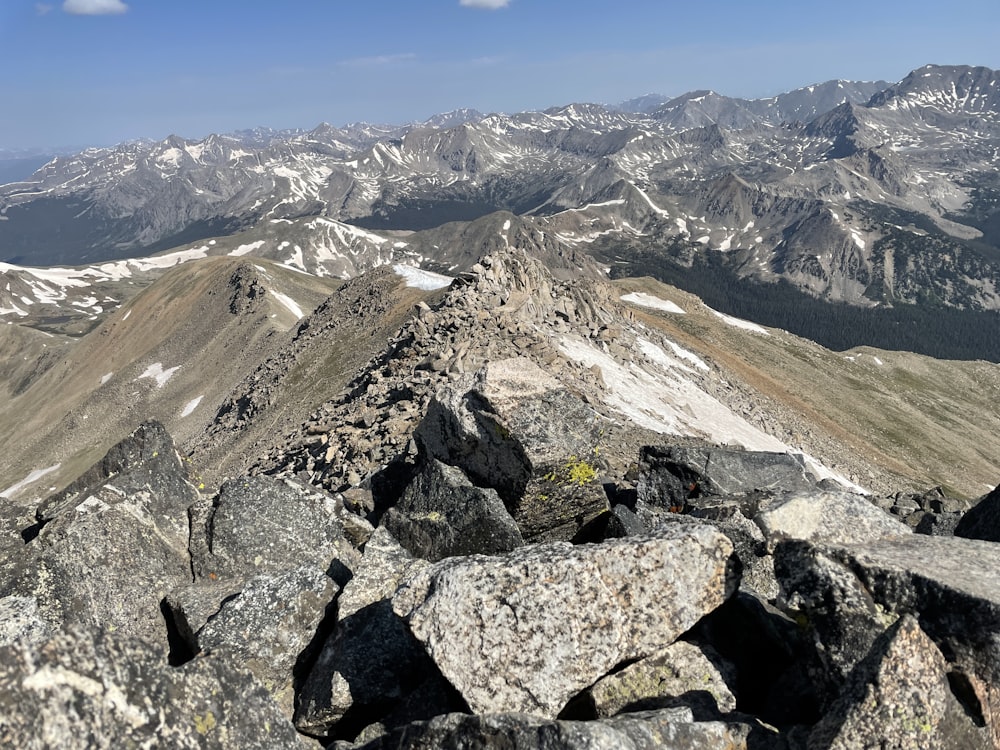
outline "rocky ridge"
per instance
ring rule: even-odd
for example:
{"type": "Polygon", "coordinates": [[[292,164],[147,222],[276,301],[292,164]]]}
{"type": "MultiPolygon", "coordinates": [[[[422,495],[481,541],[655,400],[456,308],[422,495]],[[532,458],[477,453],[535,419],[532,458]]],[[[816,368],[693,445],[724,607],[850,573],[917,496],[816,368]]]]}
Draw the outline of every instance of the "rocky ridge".
{"type": "MultiPolygon", "coordinates": [[[[560,281],[525,252],[512,248],[486,256],[438,297],[423,298],[377,356],[359,367],[346,389],[231,479],[202,489],[192,475],[200,454],[180,456],[163,425],[147,421],[68,487],[39,504],[28,521],[4,505],[0,538],[0,739],[13,746],[52,748],[86,737],[97,745],[172,744],[180,746],[386,748],[453,747],[596,748],[717,747],[793,749],[864,747],[875,737],[888,747],[999,747],[998,593],[989,573],[1000,561],[1000,539],[988,521],[996,491],[972,508],[937,491],[871,497],[780,439],[792,425],[715,365],[663,335],[603,280],[560,281]]],[[[254,408],[220,410],[218,436],[261,420],[308,347],[340,345],[333,301],[290,334],[293,346],[238,387],[254,408]]],[[[399,278],[386,270],[340,290],[372,314],[353,323],[377,336],[399,278]]],[[[841,467],[880,472],[837,442],[814,437],[810,452],[830,451],[841,467]]],[[[252,274],[237,302],[256,304],[252,274]]]]}

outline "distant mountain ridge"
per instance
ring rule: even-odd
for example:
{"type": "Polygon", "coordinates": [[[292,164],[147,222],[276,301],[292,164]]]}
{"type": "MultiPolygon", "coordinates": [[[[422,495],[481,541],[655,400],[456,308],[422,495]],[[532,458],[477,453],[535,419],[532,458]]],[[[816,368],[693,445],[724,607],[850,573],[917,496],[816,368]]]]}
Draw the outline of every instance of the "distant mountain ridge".
{"type": "Polygon", "coordinates": [[[414,126],[321,125],[309,132],[257,131],[190,141],[174,136],[155,143],[136,143],[56,158],[26,181],[0,187],[0,257],[9,263],[40,265],[88,263],[131,257],[239,233],[245,245],[260,241],[274,259],[309,271],[347,277],[384,262],[407,258],[430,267],[457,270],[474,255],[411,233],[438,232],[438,239],[462,233],[443,229],[451,222],[472,222],[497,213],[497,226],[519,216],[523,240],[546,248],[546,256],[582,269],[587,257],[624,272],[640,258],[659,257],[662,267],[690,267],[695,258],[712,258],[746,280],[769,283],[781,280],[820,299],[860,305],[931,304],[969,311],[1000,309],[1000,185],[995,168],[1000,139],[997,71],[963,66],[926,66],[895,84],[830,81],[765,99],[743,101],[703,90],[658,103],[653,95],[624,106],[576,104],[507,116],[459,109],[414,126]]]}

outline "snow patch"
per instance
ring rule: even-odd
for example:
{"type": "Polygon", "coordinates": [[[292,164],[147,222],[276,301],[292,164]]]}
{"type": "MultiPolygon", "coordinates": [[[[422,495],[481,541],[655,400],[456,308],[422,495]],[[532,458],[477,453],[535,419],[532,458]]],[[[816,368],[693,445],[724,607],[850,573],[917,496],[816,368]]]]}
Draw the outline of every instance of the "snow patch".
{"type": "Polygon", "coordinates": [[[709,307],[708,309],[711,313],[719,318],[728,325],[746,330],[767,336],[771,335],[766,329],[759,325],[745,320],[733,317],[717,311],[709,307]]]}
{"type": "Polygon", "coordinates": [[[0,492],[0,496],[10,500],[17,492],[50,473],[60,468],[61,464],[57,463],[55,465],[42,469],[32,471],[29,475],[20,481],[0,492]]]}
{"type": "Polygon", "coordinates": [[[653,309],[676,314],[685,314],[684,310],[676,304],[670,301],[642,292],[633,292],[620,296],[622,301],[653,309]]]}
{"type": "Polygon", "coordinates": [[[304,313],[298,304],[294,300],[287,296],[271,289],[271,294],[283,305],[295,315],[297,320],[304,317],[304,313]]]}
{"type": "Polygon", "coordinates": [[[446,276],[403,264],[397,264],[393,266],[393,271],[404,279],[407,287],[430,291],[445,288],[452,283],[453,277],[446,276]]]}
{"type": "Polygon", "coordinates": [[[154,379],[157,383],[157,387],[162,388],[169,380],[172,376],[181,366],[177,366],[164,370],[161,362],[156,362],[149,366],[137,379],[150,378],[154,379]]]}
{"type": "Polygon", "coordinates": [[[185,417],[191,414],[198,406],[203,398],[203,395],[199,395],[199,396],[189,401],[185,406],[181,412],[180,415],[181,418],[185,417]]]}
{"type": "Polygon", "coordinates": [[[114,373],[113,372],[109,372],[105,374],[101,377],[101,379],[100,384],[103,385],[107,383],[112,377],[114,373]]]}
{"type": "Polygon", "coordinates": [[[243,256],[258,249],[266,244],[264,240],[259,240],[251,243],[240,245],[239,247],[229,253],[230,256],[243,256]]]}

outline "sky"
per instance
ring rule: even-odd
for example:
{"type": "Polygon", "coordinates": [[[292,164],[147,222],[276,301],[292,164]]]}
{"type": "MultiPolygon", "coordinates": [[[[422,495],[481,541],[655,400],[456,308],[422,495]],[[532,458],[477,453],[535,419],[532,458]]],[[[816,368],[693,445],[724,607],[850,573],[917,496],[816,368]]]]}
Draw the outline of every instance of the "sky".
{"type": "Polygon", "coordinates": [[[485,112],[515,112],[584,101],[611,104],[652,92],[673,96],[702,88],[733,96],[757,98],[832,79],[897,81],[924,63],[1000,66],[1000,3],[996,0],[840,1],[836,4],[781,0],[758,3],[739,0],[157,0],[0,0],[0,149],[102,146],[142,138],[158,140],[174,134],[193,139],[252,127],[311,128],[324,121],[337,126],[352,122],[406,123],[465,106],[485,112]]]}

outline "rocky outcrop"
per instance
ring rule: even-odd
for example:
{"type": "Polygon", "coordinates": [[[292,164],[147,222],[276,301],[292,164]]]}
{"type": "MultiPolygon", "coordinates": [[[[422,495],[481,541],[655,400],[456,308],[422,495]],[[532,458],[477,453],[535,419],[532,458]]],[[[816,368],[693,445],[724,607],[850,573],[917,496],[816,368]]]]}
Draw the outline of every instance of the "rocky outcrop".
{"type": "Polygon", "coordinates": [[[413,555],[433,562],[450,556],[475,554],[492,554],[510,551],[524,544],[520,530],[494,489],[475,487],[459,468],[448,466],[432,458],[427,461],[423,470],[406,489],[398,504],[388,510],[382,521],[386,529],[413,555]]]}
{"type": "Polygon", "coordinates": [[[1000,562],[1000,548],[991,543],[964,539],[913,535],[899,539],[883,540],[856,545],[814,545],[807,542],[783,542],[775,550],[776,571],[782,587],[782,603],[805,619],[814,636],[821,677],[830,696],[836,693],[891,623],[904,614],[913,614],[923,630],[947,657],[950,670],[958,673],[979,713],[996,739],[1000,708],[1000,585],[993,574],[1000,562]]]}
{"type": "Polygon", "coordinates": [[[157,423],[146,423],[108,452],[107,456],[64,491],[44,502],[37,511],[38,525],[24,533],[30,539],[10,577],[0,583],[8,610],[19,609],[19,617],[37,623],[24,632],[40,635],[77,624],[110,630],[168,648],[168,634],[159,610],[162,599],[173,588],[191,581],[191,570],[187,552],[187,510],[199,497],[165,430],[157,423]]]}
{"type": "Polygon", "coordinates": [[[1000,542],[1000,485],[984,497],[961,517],[954,529],[955,536],[994,542],[1000,542]]]}
{"type": "Polygon", "coordinates": [[[527,540],[572,538],[583,525],[607,509],[607,499],[602,487],[595,481],[603,421],[597,413],[529,359],[519,358],[490,363],[476,374],[438,392],[415,434],[421,448],[430,456],[461,468],[474,482],[497,490],[527,540]]]}

